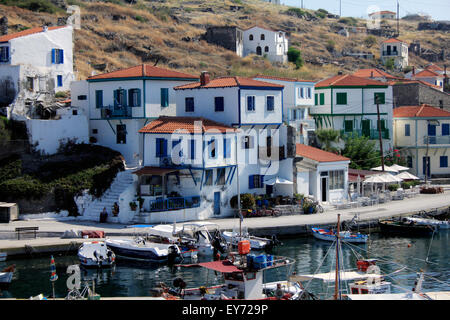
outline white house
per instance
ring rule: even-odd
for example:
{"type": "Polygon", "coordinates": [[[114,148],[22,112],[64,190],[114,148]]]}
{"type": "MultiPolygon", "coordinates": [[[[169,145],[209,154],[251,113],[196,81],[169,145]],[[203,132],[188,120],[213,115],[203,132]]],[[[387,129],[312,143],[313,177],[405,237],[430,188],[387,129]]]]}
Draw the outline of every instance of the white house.
{"type": "Polygon", "coordinates": [[[413,80],[420,80],[425,82],[431,85],[435,88],[441,91],[443,91],[444,87],[444,82],[445,76],[443,72],[435,69],[429,68],[422,69],[416,70],[413,66],[413,70],[405,75],[405,78],[413,80]]]}
{"type": "Polygon", "coordinates": [[[401,156],[404,157],[413,174],[419,177],[423,178],[427,175],[429,177],[450,177],[450,169],[448,160],[450,148],[450,112],[434,107],[427,105],[420,106],[407,106],[395,108],[393,113],[394,121],[394,140],[395,146],[399,151],[401,156]]]}
{"type": "Polygon", "coordinates": [[[312,196],[316,200],[323,203],[331,203],[335,201],[340,201],[348,198],[348,167],[351,159],[309,146],[302,144],[296,144],[296,156],[304,158],[300,161],[296,162],[295,167],[295,192],[307,196],[312,196]]]}
{"type": "Polygon", "coordinates": [[[275,31],[257,26],[255,26],[243,31],[243,52],[245,57],[251,54],[255,54],[261,56],[266,56],[269,60],[277,62],[285,63],[287,62],[288,40],[285,32],[281,31],[275,31]]]}
{"type": "Polygon", "coordinates": [[[283,89],[282,85],[240,77],[224,77],[210,80],[209,75],[203,72],[199,83],[194,83],[176,87],[177,95],[177,116],[201,117],[220,122],[232,127],[239,128],[238,136],[238,154],[239,188],[241,193],[264,194],[279,194],[292,195],[292,185],[272,185],[264,183],[275,177],[283,178],[292,182],[292,159],[295,154],[295,149],[288,142],[287,128],[283,124],[282,118],[283,112],[283,89]]]}
{"type": "Polygon", "coordinates": [[[176,116],[176,103],[174,87],[179,85],[198,80],[198,77],[179,72],[143,64],[136,66],[90,77],[84,81],[75,82],[72,87],[72,105],[85,110],[89,115],[89,124],[91,141],[121,152],[129,165],[137,165],[143,158],[143,143],[142,136],[137,133],[151,120],[164,115],[169,116],[176,116]]]}
{"type": "Polygon", "coordinates": [[[253,79],[279,84],[284,86],[283,95],[283,121],[296,129],[296,142],[301,143],[308,144],[308,133],[315,131],[315,121],[309,114],[309,109],[314,106],[315,82],[308,80],[260,75],[256,75],[253,79]]]}
{"type": "Polygon", "coordinates": [[[380,56],[384,65],[388,60],[393,59],[395,68],[402,70],[409,65],[409,49],[407,43],[395,38],[391,38],[382,42],[380,49],[380,56]]]}
{"type": "Polygon", "coordinates": [[[357,77],[350,75],[338,75],[318,82],[315,86],[315,106],[310,109],[310,113],[315,119],[318,128],[330,128],[341,131],[341,135],[353,134],[362,135],[370,138],[378,143],[378,114],[376,101],[379,101],[379,111],[383,146],[383,150],[389,150],[392,146],[392,123],[393,101],[393,92],[392,87],[387,83],[369,79],[357,77]]]}
{"type": "Polygon", "coordinates": [[[395,13],[397,12],[388,11],[384,10],[386,11],[382,11],[374,12],[369,14],[369,17],[374,20],[395,19],[396,19],[397,14],[395,13]]]}
{"type": "Polygon", "coordinates": [[[142,222],[163,222],[169,219],[177,222],[191,220],[201,220],[216,217],[231,216],[234,212],[230,204],[231,197],[237,194],[236,183],[237,169],[236,155],[237,129],[211,120],[199,117],[183,117],[163,116],[150,122],[139,131],[143,138],[144,150],[143,167],[133,173],[138,177],[137,192],[144,201],[139,215],[142,222]]]}

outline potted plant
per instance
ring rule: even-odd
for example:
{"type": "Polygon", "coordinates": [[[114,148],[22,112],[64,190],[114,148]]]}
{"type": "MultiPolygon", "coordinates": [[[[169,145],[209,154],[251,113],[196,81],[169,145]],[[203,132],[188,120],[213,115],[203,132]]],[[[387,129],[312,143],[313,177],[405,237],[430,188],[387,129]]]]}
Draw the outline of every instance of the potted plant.
{"type": "Polygon", "coordinates": [[[130,208],[132,211],[136,211],[137,207],[137,203],[133,201],[129,203],[130,207],[130,208]]]}

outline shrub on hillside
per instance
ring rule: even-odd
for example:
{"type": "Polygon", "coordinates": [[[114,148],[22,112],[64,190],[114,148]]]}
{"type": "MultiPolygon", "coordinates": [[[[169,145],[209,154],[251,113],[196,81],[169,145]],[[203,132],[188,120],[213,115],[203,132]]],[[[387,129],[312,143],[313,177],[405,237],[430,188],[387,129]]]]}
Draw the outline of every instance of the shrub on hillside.
{"type": "Polygon", "coordinates": [[[0,160],[0,182],[19,177],[22,173],[22,163],[21,159],[19,155],[15,154],[4,159],[0,160]]]}
{"type": "Polygon", "coordinates": [[[295,64],[297,69],[301,68],[302,67],[304,63],[301,53],[301,51],[295,48],[291,47],[290,46],[287,53],[288,61],[293,63],[295,64]]]}
{"type": "Polygon", "coordinates": [[[352,17],[344,17],[340,19],[339,18],[338,22],[343,23],[349,26],[357,26],[357,21],[358,23],[357,19],[356,19],[352,17]]]}

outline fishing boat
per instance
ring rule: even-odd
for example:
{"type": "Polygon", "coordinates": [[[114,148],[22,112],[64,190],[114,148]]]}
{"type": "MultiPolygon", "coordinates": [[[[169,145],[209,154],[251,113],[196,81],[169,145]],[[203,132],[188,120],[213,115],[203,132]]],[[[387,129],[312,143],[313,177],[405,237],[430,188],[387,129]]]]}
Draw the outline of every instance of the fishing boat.
{"type": "MultiPolygon", "coordinates": [[[[358,231],[357,233],[353,233],[350,231],[340,231],[339,234],[340,239],[345,242],[358,243],[366,243],[368,239],[368,236],[360,233],[358,231]]],[[[335,241],[336,239],[336,234],[337,233],[332,230],[321,228],[313,227],[311,229],[314,237],[317,239],[328,241],[335,241]]]]}
{"type": "Polygon", "coordinates": [[[274,246],[282,244],[273,235],[272,239],[261,237],[253,236],[249,234],[247,228],[243,227],[240,233],[238,230],[228,231],[223,231],[222,234],[227,243],[237,247],[238,243],[244,240],[249,240],[250,244],[252,250],[263,250],[270,251],[274,246]]]}
{"type": "Polygon", "coordinates": [[[0,252],[0,261],[6,261],[7,257],[7,253],[5,252],[0,252]]]}
{"type": "Polygon", "coordinates": [[[163,263],[164,262],[174,262],[179,259],[181,259],[181,249],[175,244],[168,244],[151,242],[146,240],[142,237],[136,237],[132,239],[107,239],[106,242],[107,247],[111,249],[115,254],[119,258],[142,261],[163,263]]]}
{"type": "Polygon", "coordinates": [[[223,284],[212,286],[203,286],[195,288],[186,288],[186,283],[180,278],[175,279],[173,284],[175,288],[169,288],[163,285],[163,291],[161,295],[167,299],[198,300],[229,300],[233,299],[250,300],[255,300],[264,299],[273,300],[277,299],[284,300],[299,300],[302,289],[299,283],[292,282],[288,279],[283,281],[276,281],[268,283],[263,283],[264,272],[270,269],[285,267],[291,267],[295,262],[295,260],[287,257],[277,257],[266,255],[261,255],[257,256],[248,254],[249,250],[244,253],[242,251],[238,252],[232,253],[228,259],[187,265],[178,265],[181,267],[199,267],[218,272],[223,275],[223,284]]]}
{"type": "Polygon", "coordinates": [[[419,224],[413,221],[409,221],[405,218],[401,219],[402,220],[396,219],[382,220],[378,222],[381,232],[391,234],[399,234],[413,236],[426,236],[432,233],[437,230],[436,226],[427,225],[419,224]]]}
{"type": "Polygon", "coordinates": [[[408,221],[413,222],[418,225],[426,225],[434,227],[437,227],[437,229],[450,229],[450,221],[442,221],[435,219],[430,218],[414,217],[406,217],[405,220],[408,221]]]}
{"type": "Polygon", "coordinates": [[[14,272],[15,272],[15,265],[10,265],[12,266],[7,267],[0,272],[0,288],[4,289],[8,288],[12,280],[14,272]]]}
{"type": "Polygon", "coordinates": [[[107,247],[106,242],[94,241],[92,242],[84,242],[80,247],[78,251],[78,257],[81,265],[88,268],[91,267],[101,268],[106,267],[111,267],[115,262],[115,255],[113,251],[107,247]]]}

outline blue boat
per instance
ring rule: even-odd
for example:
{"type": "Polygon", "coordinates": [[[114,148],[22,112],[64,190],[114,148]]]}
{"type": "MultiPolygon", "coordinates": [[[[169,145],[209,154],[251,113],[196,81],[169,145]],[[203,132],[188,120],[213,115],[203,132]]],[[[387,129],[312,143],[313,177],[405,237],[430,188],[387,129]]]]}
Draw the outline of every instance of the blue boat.
{"type": "MultiPolygon", "coordinates": [[[[345,242],[360,243],[366,243],[368,239],[368,236],[360,233],[352,233],[349,231],[341,231],[339,234],[340,239],[345,242]]],[[[335,241],[336,239],[336,232],[334,231],[322,228],[313,227],[311,229],[314,237],[321,240],[330,241],[335,241]]]]}

